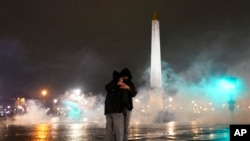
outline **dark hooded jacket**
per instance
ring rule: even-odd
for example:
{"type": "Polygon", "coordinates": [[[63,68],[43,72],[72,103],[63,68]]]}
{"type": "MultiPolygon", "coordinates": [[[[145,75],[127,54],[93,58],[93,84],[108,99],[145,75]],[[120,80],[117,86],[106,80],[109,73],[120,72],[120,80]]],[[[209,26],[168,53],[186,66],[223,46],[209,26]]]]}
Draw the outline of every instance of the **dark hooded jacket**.
{"type": "Polygon", "coordinates": [[[121,76],[127,76],[128,78],[128,80],[124,80],[124,83],[128,85],[130,88],[130,90],[128,92],[128,102],[130,106],[128,109],[130,112],[133,108],[133,102],[132,98],[136,96],[137,92],[135,88],[134,83],[130,80],[132,80],[132,75],[129,69],[128,68],[124,68],[120,73],[121,76]]]}
{"type": "Polygon", "coordinates": [[[105,115],[113,113],[121,113],[122,111],[122,96],[123,95],[119,94],[120,90],[119,86],[117,85],[120,75],[117,71],[113,71],[113,80],[106,85],[105,84],[105,88],[107,92],[105,100],[104,113],[105,115]]]}

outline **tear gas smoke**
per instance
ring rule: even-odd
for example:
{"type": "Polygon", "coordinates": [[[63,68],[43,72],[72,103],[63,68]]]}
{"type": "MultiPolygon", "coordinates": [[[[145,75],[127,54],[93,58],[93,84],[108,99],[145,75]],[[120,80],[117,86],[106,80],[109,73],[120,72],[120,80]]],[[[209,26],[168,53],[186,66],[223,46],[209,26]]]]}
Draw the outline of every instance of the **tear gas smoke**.
{"type": "MultiPolygon", "coordinates": [[[[230,123],[231,112],[230,112],[228,103],[230,91],[221,91],[221,88],[217,88],[216,80],[220,79],[224,75],[211,73],[214,68],[213,62],[209,61],[202,62],[200,61],[193,63],[189,69],[177,74],[171,68],[168,63],[164,62],[162,64],[163,87],[164,91],[163,100],[165,113],[156,113],[150,110],[149,100],[150,89],[149,88],[149,69],[147,69],[141,78],[146,78],[148,82],[143,86],[137,88],[138,93],[134,99],[134,107],[131,122],[137,122],[148,121],[150,116],[152,116],[166,122],[171,121],[175,121],[179,123],[215,124],[226,124],[230,123]]],[[[28,111],[26,115],[19,116],[11,123],[22,124],[33,124],[37,122],[95,122],[105,124],[104,107],[104,97],[100,95],[96,95],[89,93],[77,92],[73,90],[68,90],[62,97],[58,98],[58,105],[61,111],[58,121],[52,121],[53,116],[46,115],[45,111],[39,103],[32,101],[27,102],[27,107],[28,111]]],[[[248,85],[250,79],[248,73],[250,68],[248,63],[250,60],[246,60],[227,70],[224,74],[237,78],[241,83],[239,90],[235,91],[236,95],[234,98],[236,99],[235,109],[233,113],[233,123],[249,123],[250,110],[250,106],[248,102],[250,99],[248,87],[242,87],[248,85]]]]}

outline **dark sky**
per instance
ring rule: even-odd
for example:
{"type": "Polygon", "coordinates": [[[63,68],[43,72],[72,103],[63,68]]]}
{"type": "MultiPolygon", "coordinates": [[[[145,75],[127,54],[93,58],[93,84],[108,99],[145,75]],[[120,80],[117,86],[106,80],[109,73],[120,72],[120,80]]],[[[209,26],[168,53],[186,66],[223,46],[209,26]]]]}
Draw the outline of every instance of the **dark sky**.
{"type": "Polygon", "coordinates": [[[68,1],[58,0],[54,1],[50,0],[37,1],[31,0],[4,0],[0,2],[0,97],[23,96],[30,96],[35,97],[40,94],[41,89],[45,88],[49,90],[50,94],[54,96],[62,94],[70,88],[79,87],[88,92],[93,92],[94,94],[105,93],[104,89],[104,85],[111,80],[111,76],[114,69],[119,70],[127,66],[132,72],[134,77],[133,80],[137,86],[142,85],[144,72],[150,65],[151,29],[151,22],[153,11],[157,8],[160,26],[162,57],[162,61],[167,62],[169,65],[177,74],[188,70],[193,63],[199,60],[216,62],[211,66],[211,72],[225,72],[231,67],[246,59],[249,54],[248,50],[250,42],[250,6],[247,1],[189,0],[129,0],[125,1],[109,0],[72,0],[68,1]]]}

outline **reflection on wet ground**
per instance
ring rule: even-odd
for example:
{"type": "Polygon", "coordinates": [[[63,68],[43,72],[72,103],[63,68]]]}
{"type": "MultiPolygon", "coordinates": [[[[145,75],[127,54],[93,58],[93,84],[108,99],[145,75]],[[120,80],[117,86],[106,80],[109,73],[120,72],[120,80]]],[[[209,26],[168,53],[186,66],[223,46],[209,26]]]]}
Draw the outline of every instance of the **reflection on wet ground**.
{"type": "Polygon", "coordinates": [[[48,124],[26,125],[1,125],[1,131],[0,140],[13,141],[96,141],[100,140],[100,141],[104,139],[105,131],[104,127],[102,127],[96,124],[82,123],[65,123],[61,124],[48,124]]]}
{"type": "MultiPolygon", "coordinates": [[[[10,125],[2,123],[0,126],[0,140],[3,141],[103,141],[105,134],[105,126],[100,124],[94,123],[57,123],[29,125],[10,125]]],[[[223,125],[203,126],[199,125],[177,125],[174,123],[169,123],[171,124],[152,125],[132,124],[130,130],[130,135],[129,140],[142,141],[151,141],[155,140],[160,141],[175,141],[194,140],[198,141],[205,140],[229,141],[229,126],[223,125]]]]}
{"type": "Polygon", "coordinates": [[[151,141],[155,140],[160,141],[184,141],[189,140],[189,141],[193,140],[197,141],[206,140],[212,140],[229,141],[229,127],[227,126],[207,126],[187,125],[173,125],[168,125],[148,126],[141,126],[137,127],[133,126],[131,128],[131,140],[144,140],[151,141]]]}

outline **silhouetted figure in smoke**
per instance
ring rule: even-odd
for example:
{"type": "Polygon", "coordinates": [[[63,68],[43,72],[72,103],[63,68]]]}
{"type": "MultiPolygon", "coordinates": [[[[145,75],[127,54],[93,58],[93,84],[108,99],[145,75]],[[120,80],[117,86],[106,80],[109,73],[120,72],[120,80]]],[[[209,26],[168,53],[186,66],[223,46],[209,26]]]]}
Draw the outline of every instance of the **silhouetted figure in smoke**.
{"type": "Polygon", "coordinates": [[[116,71],[113,72],[113,80],[106,85],[105,87],[107,91],[107,94],[105,100],[105,104],[106,126],[106,141],[111,141],[115,138],[116,141],[127,141],[128,139],[128,129],[131,116],[131,112],[133,108],[133,106],[132,97],[136,96],[137,92],[133,83],[131,80],[132,76],[130,72],[127,68],[125,68],[119,73],[116,71]]]}
{"type": "Polygon", "coordinates": [[[127,141],[128,139],[128,131],[131,115],[131,114],[133,107],[133,102],[132,98],[136,96],[137,92],[135,88],[134,83],[130,80],[132,80],[132,75],[129,69],[128,68],[124,68],[120,73],[123,79],[122,83],[119,83],[119,87],[124,90],[127,91],[127,97],[122,97],[128,99],[126,105],[123,105],[124,111],[124,141],[127,141]]]}
{"type": "Polygon", "coordinates": [[[113,74],[113,80],[106,85],[105,88],[107,90],[107,94],[105,100],[105,106],[104,113],[106,117],[106,133],[105,140],[108,141],[123,141],[124,137],[124,127],[123,102],[123,97],[122,92],[124,91],[120,88],[122,79],[117,71],[114,71],[113,74]]]}

